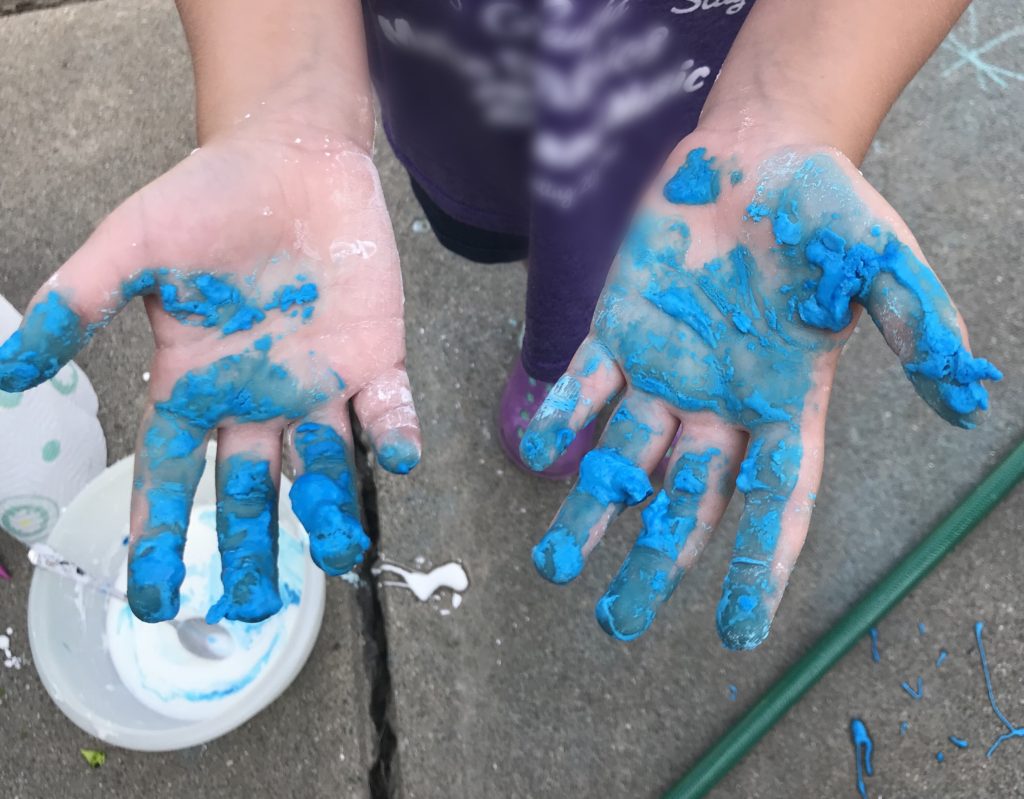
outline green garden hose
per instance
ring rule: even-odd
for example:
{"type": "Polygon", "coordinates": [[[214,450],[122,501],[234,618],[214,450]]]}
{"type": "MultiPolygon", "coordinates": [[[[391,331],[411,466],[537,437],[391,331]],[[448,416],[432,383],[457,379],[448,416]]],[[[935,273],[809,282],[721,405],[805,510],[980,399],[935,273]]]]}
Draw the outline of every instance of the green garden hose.
{"type": "Polygon", "coordinates": [[[873,626],[925,577],[1024,477],[1024,442],[1021,442],[956,508],[843,617],[759,699],[757,703],[714,745],[678,783],[664,794],[663,799],[697,799],[704,796],[817,681],[873,626]]]}

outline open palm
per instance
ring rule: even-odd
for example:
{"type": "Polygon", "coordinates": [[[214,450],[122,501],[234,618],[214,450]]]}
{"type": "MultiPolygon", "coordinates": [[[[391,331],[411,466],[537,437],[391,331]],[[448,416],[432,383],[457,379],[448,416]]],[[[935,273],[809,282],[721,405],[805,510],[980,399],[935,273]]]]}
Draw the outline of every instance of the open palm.
{"type": "Polygon", "coordinates": [[[292,489],[293,507],[310,535],[311,556],[327,572],[339,575],[360,561],[369,542],[359,522],[347,405],[351,399],[384,468],[406,473],[419,460],[420,438],[404,363],[403,297],[398,257],[376,170],[365,151],[319,132],[284,143],[252,136],[215,141],[199,150],[121,205],[34,297],[21,329],[0,348],[0,389],[22,391],[48,378],[129,300],[143,295],[155,337],[149,405],[139,433],[132,509],[128,596],[134,612],[145,621],[174,618],[184,571],[181,559],[193,494],[202,474],[206,440],[217,429],[218,534],[225,596],[211,609],[208,619],[260,620],[282,607],[277,587],[277,494],[283,432],[299,474],[292,489]]]}
{"type": "Polygon", "coordinates": [[[839,355],[863,306],[877,323],[921,396],[949,422],[970,428],[988,402],[981,380],[1000,378],[998,369],[970,354],[962,321],[901,219],[841,154],[815,148],[760,149],[749,142],[741,148],[694,136],[680,144],[630,230],[601,297],[590,335],[524,435],[522,453],[533,468],[545,468],[607,401],[622,396],[598,447],[584,458],[577,483],[533,555],[543,576],[560,583],[575,579],[609,523],[625,506],[638,504],[654,493],[648,475],[673,446],[664,487],[643,511],[643,529],[621,569],[596,607],[598,620],[610,634],[627,641],[642,634],[695,560],[723,513],[735,487],[745,495],[745,505],[717,616],[719,635],[729,648],[750,649],[766,639],[789,575],[805,539],[820,478],[828,397],[839,355]]]}

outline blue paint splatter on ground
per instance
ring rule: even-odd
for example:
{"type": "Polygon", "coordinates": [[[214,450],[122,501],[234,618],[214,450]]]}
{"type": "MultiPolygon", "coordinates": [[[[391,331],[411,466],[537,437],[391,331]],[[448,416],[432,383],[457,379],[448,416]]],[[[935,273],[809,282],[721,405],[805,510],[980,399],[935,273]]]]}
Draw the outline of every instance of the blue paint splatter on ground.
{"type": "Polygon", "coordinates": [[[864,776],[873,776],[872,756],[873,752],[873,742],[863,721],[855,718],[850,721],[850,732],[855,754],[856,776],[857,789],[862,799],[867,799],[867,791],[864,780],[864,776]]]}
{"type": "Polygon", "coordinates": [[[871,646],[871,654],[872,660],[876,663],[880,662],[880,653],[878,647],[878,629],[872,626],[869,630],[869,634],[871,646]]]}
{"type": "Polygon", "coordinates": [[[937,668],[941,666],[948,656],[948,652],[944,649],[940,649],[937,658],[935,662],[935,667],[937,668]]]}
{"type": "Polygon", "coordinates": [[[926,634],[926,628],[925,623],[921,622],[919,622],[917,626],[919,634],[922,635],[922,636],[926,634]]]}
{"type": "Polygon", "coordinates": [[[733,684],[729,684],[727,689],[728,691],[728,697],[729,701],[736,701],[738,695],[738,691],[737,686],[733,684]]]}
{"type": "Polygon", "coordinates": [[[1024,737],[1024,727],[1015,727],[1000,709],[995,699],[986,652],[982,638],[983,622],[979,621],[975,623],[975,633],[988,699],[993,712],[1001,723],[1009,730],[997,738],[986,752],[986,757],[991,758],[1001,744],[1013,737],[1024,737]]]}
{"type": "Polygon", "coordinates": [[[937,762],[942,763],[943,763],[945,759],[945,754],[941,751],[940,751],[936,753],[935,758],[937,762]]]}
{"type": "Polygon", "coordinates": [[[900,737],[904,737],[906,733],[909,726],[909,721],[902,721],[900,724],[899,731],[900,737]]]}
{"type": "Polygon", "coordinates": [[[949,736],[949,741],[955,746],[962,749],[965,749],[969,747],[969,743],[967,740],[960,738],[956,736],[949,736]]]}
{"type": "Polygon", "coordinates": [[[921,698],[923,689],[923,680],[921,676],[918,676],[916,684],[916,692],[906,680],[901,685],[902,689],[914,700],[918,700],[921,698]]]}

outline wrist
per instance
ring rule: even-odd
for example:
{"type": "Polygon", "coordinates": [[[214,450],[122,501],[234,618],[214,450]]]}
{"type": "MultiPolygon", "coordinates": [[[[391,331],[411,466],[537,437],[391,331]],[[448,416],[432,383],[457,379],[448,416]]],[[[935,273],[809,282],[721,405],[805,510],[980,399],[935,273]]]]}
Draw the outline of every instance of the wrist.
{"type": "Polygon", "coordinates": [[[849,113],[837,107],[827,98],[816,98],[813,93],[801,90],[798,85],[788,84],[786,91],[774,91],[760,87],[709,97],[701,116],[697,130],[721,137],[733,137],[740,147],[746,142],[756,143],[759,148],[763,146],[803,146],[838,150],[859,166],[876,131],[878,122],[871,119],[852,120],[849,113]]]}
{"type": "Polygon", "coordinates": [[[318,86],[315,80],[293,79],[286,84],[250,86],[243,92],[237,87],[224,91],[209,88],[197,89],[197,129],[200,146],[227,138],[255,139],[273,143],[301,145],[323,149],[325,144],[344,142],[352,148],[367,152],[372,150],[375,126],[372,103],[368,93],[318,86]]]}
{"type": "Polygon", "coordinates": [[[283,4],[276,0],[177,0],[193,59],[196,90],[197,128],[200,143],[251,128],[295,129],[293,138],[302,138],[305,129],[332,131],[370,150],[374,124],[360,3],[334,0],[301,0],[294,4],[283,4]]]}

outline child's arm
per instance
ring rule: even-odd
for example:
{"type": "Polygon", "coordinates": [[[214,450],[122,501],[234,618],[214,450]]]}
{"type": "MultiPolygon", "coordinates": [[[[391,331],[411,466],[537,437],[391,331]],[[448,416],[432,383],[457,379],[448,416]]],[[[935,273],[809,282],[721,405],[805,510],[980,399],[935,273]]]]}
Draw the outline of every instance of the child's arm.
{"type": "Polygon", "coordinates": [[[276,124],[283,133],[287,127],[321,128],[330,135],[347,134],[352,141],[367,150],[373,139],[374,122],[361,10],[359,0],[301,0],[284,4],[276,0],[176,0],[192,54],[196,85],[197,121],[200,144],[221,132],[276,124]]]}
{"type": "Polygon", "coordinates": [[[897,97],[946,35],[971,0],[780,0],[758,0],[739,34],[706,103],[700,122],[701,129],[731,131],[743,128],[776,131],[780,137],[797,136],[803,141],[836,147],[854,162],[860,163],[880,123],[897,97]]]}
{"type": "Polygon", "coordinates": [[[281,608],[276,572],[277,498],[283,436],[298,474],[291,493],[293,508],[309,533],[311,557],[327,572],[339,575],[361,560],[370,542],[361,528],[352,455],[351,403],[384,468],[404,474],[419,458],[420,436],[406,373],[402,289],[398,255],[378,176],[370,156],[374,125],[358,0],[181,0],[180,6],[195,60],[200,148],[115,209],[33,298],[21,328],[0,347],[0,391],[21,391],[48,379],[132,298],[144,297],[155,340],[148,404],[138,440],[132,507],[128,596],[134,613],[148,622],[176,616],[183,573],[181,556],[194,492],[203,469],[206,442],[218,431],[218,523],[224,592],[209,617],[257,621],[281,608]]]}
{"type": "Polygon", "coordinates": [[[958,427],[973,428],[989,405],[983,381],[1000,379],[998,368],[971,353],[964,323],[906,224],[855,168],[895,96],[950,26],[964,2],[805,0],[760,0],[733,48],[697,129],[680,142],[652,186],[613,267],[586,340],[522,438],[522,458],[535,469],[545,469],[612,397],[622,398],[597,447],[582,460],[579,480],[532,556],[542,575],[559,584],[575,578],[615,515],[655,493],[648,476],[672,447],[663,487],[642,513],[642,531],[595,611],[606,632],[625,641],[641,636],[699,555],[736,489],[744,495],[744,508],[717,612],[718,633],[727,648],[751,649],[765,640],[806,536],[821,477],[827,409],[837,362],[862,310],[866,310],[898,357],[918,394],[942,417],[958,427]]]}

